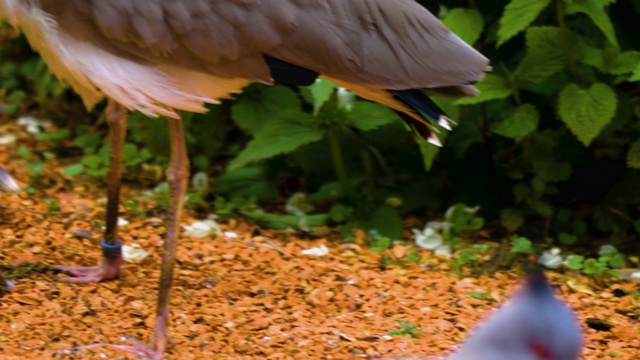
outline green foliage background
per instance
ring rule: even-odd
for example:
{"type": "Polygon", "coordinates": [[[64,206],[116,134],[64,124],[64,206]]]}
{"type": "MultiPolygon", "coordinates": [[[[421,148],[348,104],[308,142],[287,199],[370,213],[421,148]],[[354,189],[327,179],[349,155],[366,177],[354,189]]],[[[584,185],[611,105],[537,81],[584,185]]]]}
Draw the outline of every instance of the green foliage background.
{"type": "MultiPolygon", "coordinates": [[[[204,114],[184,114],[193,169],[206,172],[213,181],[211,189],[203,194],[204,204],[226,214],[239,213],[271,226],[310,229],[326,224],[338,225],[348,237],[354,228],[362,228],[374,236],[398,238],[402,229],[401,218],[412,213],[425,218],[459,202],[481,206],[483,218],[499,221],[509,232],[526,232],[529,224],[542,228],[542,236],[586,242],[594,237],[637,240],[640,196],[640,127],[640,38],[636,29],[640,13],[640,0],[556,0],[468,1],[444,0],[440,17],[448,27],[491,59],[493,70],[478,86],[481,96],[456,100],[435,99],[459,125],[447,137],[442,149],[416,140],[392,111],[373,103],[354,99],[325,80],[306,88],[251,86],[241,94],[204,114]],[[296,192],[306,193],[303,203],[280,206],[296,192]]],[[[38,108],[56,120],[61,128],[71,128],[70,141],[54,149],[59,157],[69,156],[68,146],[79,149],[83,159],[67,168],[66,175],[87,174],[102,177],[106,166],[105,127],[94,125],[99,109],[91,116],[84,116],[79,101],[55,81],[22,38],[14,38],[7,29],[0,52],[0,70],[4,114],[20,114],[38,108]]],[[[135,170],[143,163],[166,164],[168,140],[164,122],[131,114],[126,165],[135,170]]]]}

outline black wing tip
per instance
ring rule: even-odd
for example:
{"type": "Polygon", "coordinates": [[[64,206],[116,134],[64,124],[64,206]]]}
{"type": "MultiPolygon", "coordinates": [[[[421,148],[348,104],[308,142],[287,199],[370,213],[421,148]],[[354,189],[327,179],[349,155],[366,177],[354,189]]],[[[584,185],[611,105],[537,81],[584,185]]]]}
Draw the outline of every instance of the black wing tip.
{"type": "Polygon", "coordinates": [[[319,73],[266,55],[262,55],[269,68],[271,77],[275,83],[283,85],[296,86],[308,86],[313,84],[319,76],[319,73]]]}

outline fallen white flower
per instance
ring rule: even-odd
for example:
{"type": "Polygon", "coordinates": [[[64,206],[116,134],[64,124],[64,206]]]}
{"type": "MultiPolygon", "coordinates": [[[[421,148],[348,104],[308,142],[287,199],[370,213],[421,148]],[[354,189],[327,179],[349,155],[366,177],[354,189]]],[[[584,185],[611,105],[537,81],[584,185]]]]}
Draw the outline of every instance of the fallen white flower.
{"type": "Polygon", "coordinates": [[[606,245],[602,245],[599,250],[599,255],[601,255],[609,253],[617,253],[618,251],[614,246],[609,244],[604,244],[606,245]]]}
{"type": "Polygon", "coordinates": [[[25,127],[26,131],[32,134],[38,134],[43,132],[42,128],[52,127],[52,122],[49,120],[41,120],[31,116],[24,116],[17,119],[17,124],[25,127]]]}
{"type": "Polygon", "coordinates": [[[206,220],[193,222],[191,225],[186,225],[182,227],[186,230],[185,235],[193,237],[201,238],[213,235],[219,235],[223,233],[219,225],[214,220],[208,219],[206,220]]]}
{"type": "Polygon", "coordinates": [[[303,249],[301,253],[304,255],[320,256],[324,256],[328,254],[329,253],[329,249],[323,244],[320,245],[320,246],[308,249],[303,249]]]}
{"type": "Polygon", "coordinates": [[[17,139],[17,136],[14,134],[7,134],[0,136],[0,145],[9,145],[15,143],[17,139]]]}
{"type": "Polygon", "coordinates": [[[543,253],[538,260],[539,263],[546,267],[551,269],[555,269],[559,268],[563,263],[564,265],[564,260],[560,253],[561,252],[559,248],[553,248],[543,253]]]}
{"type": "Polygon", "coordinates": [[[122,255],[124,260],[131,263],[144,259],[148,256],[148,252],[142,248],[139,244],[133,244],[129,245],[122,245],[122,255]]]}
{"type": "Polygon", "coordinates": [[[438,256],[446,258],[450,258],[452,254],[449,245],[442,245],[435,249],[434,254],[438,256]]]}
{"type": "Polygon", "coordinates": [[[444,242],[444,237],[434,229],[428,226],[422,231],[415,229],[411,229],[414,234],[416,244],[420,247],[429,250],[434,250],[441,246],[444,242]]]}

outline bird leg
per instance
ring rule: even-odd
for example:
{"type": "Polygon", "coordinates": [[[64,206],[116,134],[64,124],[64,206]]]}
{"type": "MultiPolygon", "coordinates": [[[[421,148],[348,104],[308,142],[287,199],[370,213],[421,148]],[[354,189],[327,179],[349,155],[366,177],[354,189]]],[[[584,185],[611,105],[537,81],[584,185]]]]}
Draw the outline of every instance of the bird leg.
{"type": "Polygon", "coordinates": [[[169,167],[166,172],[166,177],[169,184],[169,212],[160,277],[158,300],[156,314],[156,323],[151,343],[160,359],[164,353],[167,346],[167,342],[170,338],[168,327],[170,294],[172,283],[175,261],[176,244],[179,232],[179,226],[189,175],[189,167],[184,130],[180,119],[169,119],[170,146],[171,150],[169,167]]]}
{"type": "Polygon", "coordinates": [[[85,267],[57,266],[58,269],[68,272],[73,276],[59,278],[59,281],[79,283],[97,282],[118,277],[121,269],[122,255],[121,251],[122,243],[117,236],[117,229],[120,185],[123,170],[122,165],[123,148],[126,134],[127,112],[126,108],[110,99],[105,112],[109,128],[110,142],[108,184],[106,223],[105,237],[102,242],[103,256],[102,264],[97,266],[85,267]]]}
{"type": "Polygon", "coordinates": [[[169,215],[167,221],[166,233],[159,285],[159,290],[156,314],[156,322],[150,344],[146,345],[128,336],[133,345],[122,345],[102,343],[75,347],[75,349],[92,349],[104,346],[127,352],[146,356],[154,360],[161,360],[166,350],[168,342],[171,342],[169,330],[169,303],[174,269],[176,245],[179,229],[179,224],[189,176],[189,164],[183,127],[180,119],[168,119],[171,148],[170,161],[166,174],[170,189],[169,198],[169,215]]]}

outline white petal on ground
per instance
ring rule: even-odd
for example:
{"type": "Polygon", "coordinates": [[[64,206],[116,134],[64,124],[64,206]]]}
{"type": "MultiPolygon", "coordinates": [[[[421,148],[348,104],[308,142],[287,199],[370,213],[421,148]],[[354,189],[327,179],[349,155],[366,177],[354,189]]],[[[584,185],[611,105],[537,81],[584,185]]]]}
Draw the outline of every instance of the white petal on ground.
{"type": "Polygon", "coordinates": [[[219,235],[223,233],[219,225],[214,220],[208,219],[207,220],[197,221],[194,222],[190,225],[186,225],[182,227],[186,230],[185,235],[193,237],[201,238],[213,235],[219,235]]]}
{"type": "Polygon", "coordinates": [[[191,179],[191,185],[194,190],[201,193],[206,191],[208,189],[209,185],[209,180],[208,176],[206,172],[200,171],[193,175],[191,179]]]}
{"type": "Polygon", "coordinates": [[[134,244],[129,245],[123,245],[122,250],[123,259],[128,262],[132,263],[133,262],[140,261],[148,256],[148,252],[138,244],[134,244]]]}
{"type": "Polygon", "coordinates": [[[604,244],[606,245],[602,245],[599,250],[599,255],[601,255],[609,253],[617,253],[618,251],[614,246],[609,244],[604,244]]]}
{"type": "Polygon", "coordinates": [[[552,269],[556,269],[560,267],[564,263],[564,259],[560,254],[560,248],[553,248],[543,253],[538,260],[539,263],[548,268],[552,269]]]}
{"type": "Polygon", "coordinates": [[[416,244],[420,247],[429,250],[434,250],[441,246],[444,242],[444,238],[436,230],[432,228],[427,226],[422,232],[416,229],[413,229],[416,244]]]}
{"type": "Polygon", "coordinates": [[[123,227],[128,225],[129,223],[126,219],[119,217],[117,223],[118,227],[123,227]]]}
{"type": "Polygon", "coordinates": [[[328,254],[329,253],[329,249],[323,244],[320,245],[320,246],[312,248],[307,249],[303,249],[301,253],[304,255],[319,256],[324,256],[328,254]]]}
{"type": "Polygon", "coordinates": [[[446,258],[450,258],[452,254],[449,245],[442,245],[438,247],[434,252],[435,255],[446,258]]]}
{"type": "Polygon", "coordinates": [[[285,205],[285,211],[290,214],[298,216],[303,216],[314,210],[313,206],[306,197],[306,193],[299,192],[293,194],[287,201],[285,205]]]}
{"type": "Polygon", "coordinates": [[[16,142],[17,138],[18,137],[14,134],[7,134],[0,136],[0,145],[10,145],[16,142]]]}

